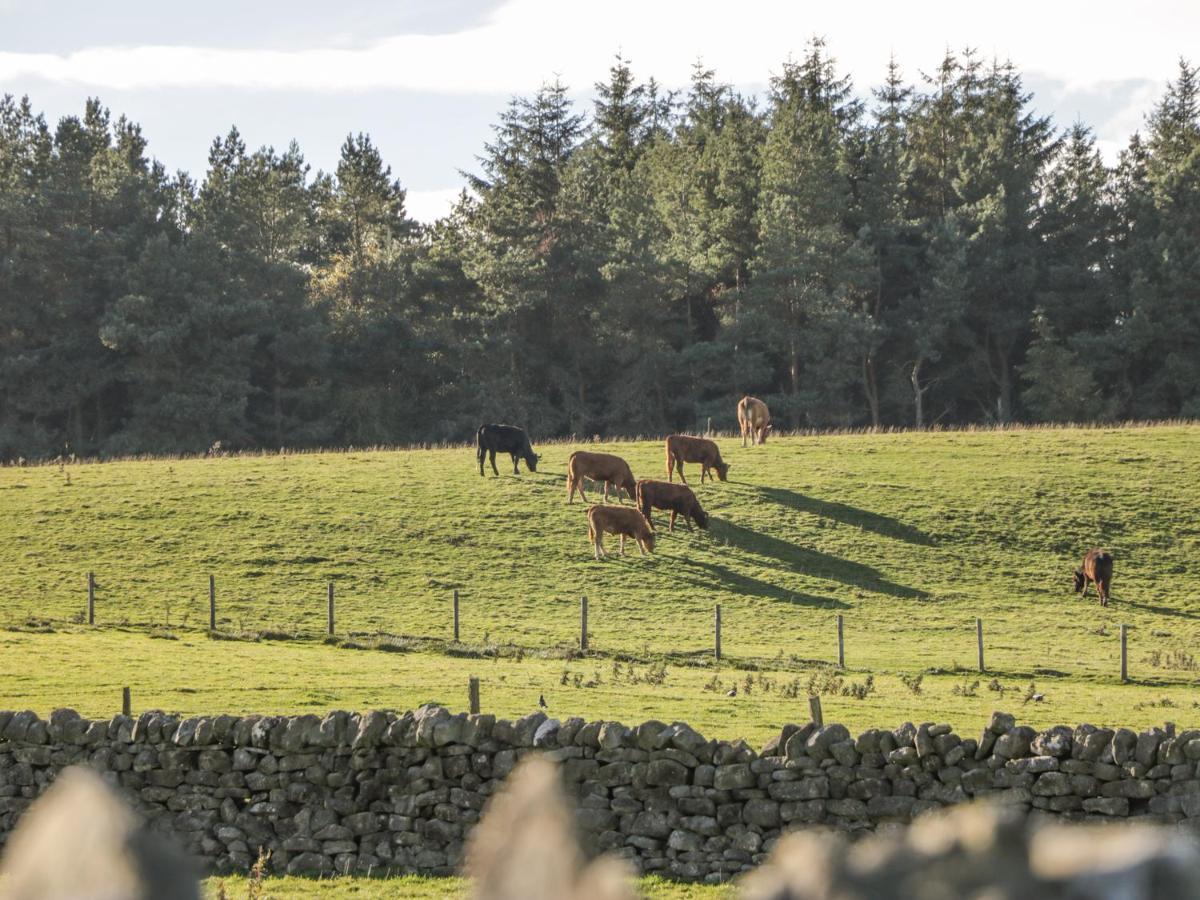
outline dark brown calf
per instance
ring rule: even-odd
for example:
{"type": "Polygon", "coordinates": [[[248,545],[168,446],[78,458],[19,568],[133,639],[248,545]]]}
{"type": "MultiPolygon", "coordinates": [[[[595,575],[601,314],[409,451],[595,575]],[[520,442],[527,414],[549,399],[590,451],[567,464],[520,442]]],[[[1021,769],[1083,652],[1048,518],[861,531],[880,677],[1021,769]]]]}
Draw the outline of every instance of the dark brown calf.
{"type": "Polygon", "coordinates": [[[615,488],[617,498],[620,503],[620,491],[624,490],[629,496],[631,500],[635,499],[636,485],[632,472],[626,461],[616,455],[586,451],[576,451],[569,456],[567,477],[568,491],[568,503],[572,502],[576,489],[584,502],[588,502],[584,489],[584,478],[590,479],[595,482],[604,482],[604,500],[606,503],[610,484],[615,488]]]}
{"type": "Polygon", "coordinates": [[[711,440],[684,435],[671,435],[665,441],[668,481],[672,482],[674,471],[677,467],[682,483],[687,484],[683,469],[683,463],[698,463],[702,466],[701,484],[711,470],[715,470],[720,480],[724,483],[730,466],[723,461],[717,444],[711,440]]]}
{"type": "Polygon", "coordinates": [[[637,505],[653,529],[652,509],[670,510],[669,531],[673,532],[673,527],[678,515],[682,515],[689,532],[693,521],[702,529],[708,529],[709,516],[702,508],[691,489],[685,485],[676,485],[672,483],[655,480],[644,479],[637,482],[637,505]]]}
{"type": "Polygon", "coordinates": [[[1105,550],[1093,549],[1088,551],[1084,558],[1082,567],[1074,571],[1074,591],[1086,596],[1087,587],[1092,583],[1096,585],[1101,605],[1106,607],[1110,598],[1111,584],[1113,572],[1113,557],[1105,550]]]}
{"type": "Polygon", "coordinates": [[[599,506],[591,506],[588,511],[589,537],[594,547],[595,558],[599,560],[606,555],[602,544],[604,533],[617,534],[620,538],[620,552],[624,556],[624,545],[626,536],[632,538],[637,542],[641,556],[654,549],[655,535],[648,521],[637,509],[625,507],[599,506]]]}

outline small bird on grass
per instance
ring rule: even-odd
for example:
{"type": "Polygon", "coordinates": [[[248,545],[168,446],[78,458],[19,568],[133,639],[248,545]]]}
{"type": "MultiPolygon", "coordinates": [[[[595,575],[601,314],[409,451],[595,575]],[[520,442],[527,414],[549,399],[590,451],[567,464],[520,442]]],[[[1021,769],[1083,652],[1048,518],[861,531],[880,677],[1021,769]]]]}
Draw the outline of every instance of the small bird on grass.
{"type": "Polygon", "coordinates": [[[545,700],[544,695],[539,694],[539,699],[538,703],[540,708],[547,708],[547,704],[545,700]]]}
{"type": "Polygon", "coordinates": [[[738,691],[736,684],[726,693],[726,697],[737,697],[738,691]]]}

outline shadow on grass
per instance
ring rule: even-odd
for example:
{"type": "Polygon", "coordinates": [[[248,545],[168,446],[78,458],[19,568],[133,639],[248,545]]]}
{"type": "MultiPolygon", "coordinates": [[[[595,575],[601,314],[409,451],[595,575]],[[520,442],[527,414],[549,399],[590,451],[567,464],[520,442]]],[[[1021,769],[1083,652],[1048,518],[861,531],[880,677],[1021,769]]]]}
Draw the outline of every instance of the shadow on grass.
{"type": "Polygon", "coordinates": [[[792,571],[836,581],[852,586],[905,599],[924,599],[928,596],[926,592],[886,580],[872,567],[803,547],[763,534],[748,530],[725,520],[713,517],[709,528],[714,538],[750,553],[775,559],[792,571]]]}
{"type": "Polygon", "coordinates": [[[705,590],[719,589],[746,596],[763,597],[792,604],[820,608],[848,608],[848,604],[837,599],[788,590],[762,580],[735,571],[723,565],[701,561],[678,558],[672,561],[679,569],[690,568],[698,571],[694,575],[680,571],[667,571],[659,570],[658,574],[674,581],[681,582],[705,590]]]}
{"type": "Polygon", "coordinates": [[[782,488],[759,487],[757,492],[772,501],[799,511],[834,520],[843,524],[852,525],[877,534],[915,544],[926,546],[933,545],[933,540],[921,530],[893,518],[836,502],[822,500],[782,488]]]}
{"type": "MultiPolygon", "coordinates": [[[[1150,614],[1177,617],[1188,619],[1200,619],[1200,614],[1195,613],[1175,608],[1152,604],[1146,604],[1122,599],[1113,596],[1110,603],[1124,605],[1150,614]]],[[[1089,600],[1095,600],[1091,596],[1089,600]]]]}

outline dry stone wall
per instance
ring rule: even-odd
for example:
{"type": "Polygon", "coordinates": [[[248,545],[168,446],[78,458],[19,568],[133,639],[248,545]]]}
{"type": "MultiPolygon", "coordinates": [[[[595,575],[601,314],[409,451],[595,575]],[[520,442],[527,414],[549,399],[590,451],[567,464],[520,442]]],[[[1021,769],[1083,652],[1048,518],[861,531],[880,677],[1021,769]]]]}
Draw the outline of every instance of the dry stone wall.
{"type": "Polygon", "coordinates": [[[997,712],[978,738],[961,738],[948,725],[907,723],[893,730],[869,730],[854,738],[843,725],[788,725],[758,753],[745,743],[708,740],[686,724],[652,721],[630,728],[615,722],[558,721],[539,712],[511,722],[432,706],[401,714],[332,712],[327,715],[176,718],[159,712],[92,722],[65,708],[42,720],[31,712],[0,712],[0,845],[31,802],[70,764],[90,765],[125,796],[156,830],[170,834],[217,871],[246,870],[261,848],[271,851],[270,868],[292,874],[452,874],[462,857],[464,841],[490,798],[524,754],[542,753],[561,764],[562,778],[578,803],[576,819],[585,849],[625,856],[641,871],[692,880],[726,880],[759,864],[784,831],[820,824],[849,832],[870,831],[975,798],[988,797],[1041,816],[1083,821],[1136,818],[1143,821],[1200,823],[1200,733],[1060,726],[1039,732],[997,712]]]}

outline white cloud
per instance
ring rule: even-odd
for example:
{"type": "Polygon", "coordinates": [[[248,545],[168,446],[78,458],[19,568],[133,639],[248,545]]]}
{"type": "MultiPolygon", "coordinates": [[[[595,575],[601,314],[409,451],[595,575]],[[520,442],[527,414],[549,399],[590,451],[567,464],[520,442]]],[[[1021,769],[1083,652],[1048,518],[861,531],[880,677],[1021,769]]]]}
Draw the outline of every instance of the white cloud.
{"type": "Polygon", "coordinates": [[[760,83],[789,56],[799,55],[811,34],[825,34],[835,55],[861,86],[878,82],[888,55],[894,51],[910,76],[935,66],[946,47],[974,46],[985,56],[1011,57],[1020,68],[1079,87],[1109,80],[1148,78],[1161,82],[1172,76],[1177,55],[1193,51],[1200,28],[1200,3],[1162,0],[1134,15],[1126,0],[1101,0],[1087,5],[1016,0],[1002,7],[938,0],[919,4],[744,1],[733,7],[724,0],[572,2],[557,0],[510,0],[480,26],[451,34],[407,34],[383,38],[368,47],[308,49],[292,51],[171,46],[97,47],[63,55],[13,52],[0,53],[0,83],[33,77],[113,89],[208,87],[342,91],[397,89],[430,92],[525,92],[557,74],[573,87],[583,87],[603,77],[616,49],[633,60],[637,71],[671,85],[684,84],[698,55],[725,80],[737,83],[760,83]]]}
{"type": "Polygon", "coordinates": [[[408,214],[419,222],[430,223],[448,214],[462,191],[461,186],[443,189],[427,190],[407,190],[405,204],[408,214]]]}

